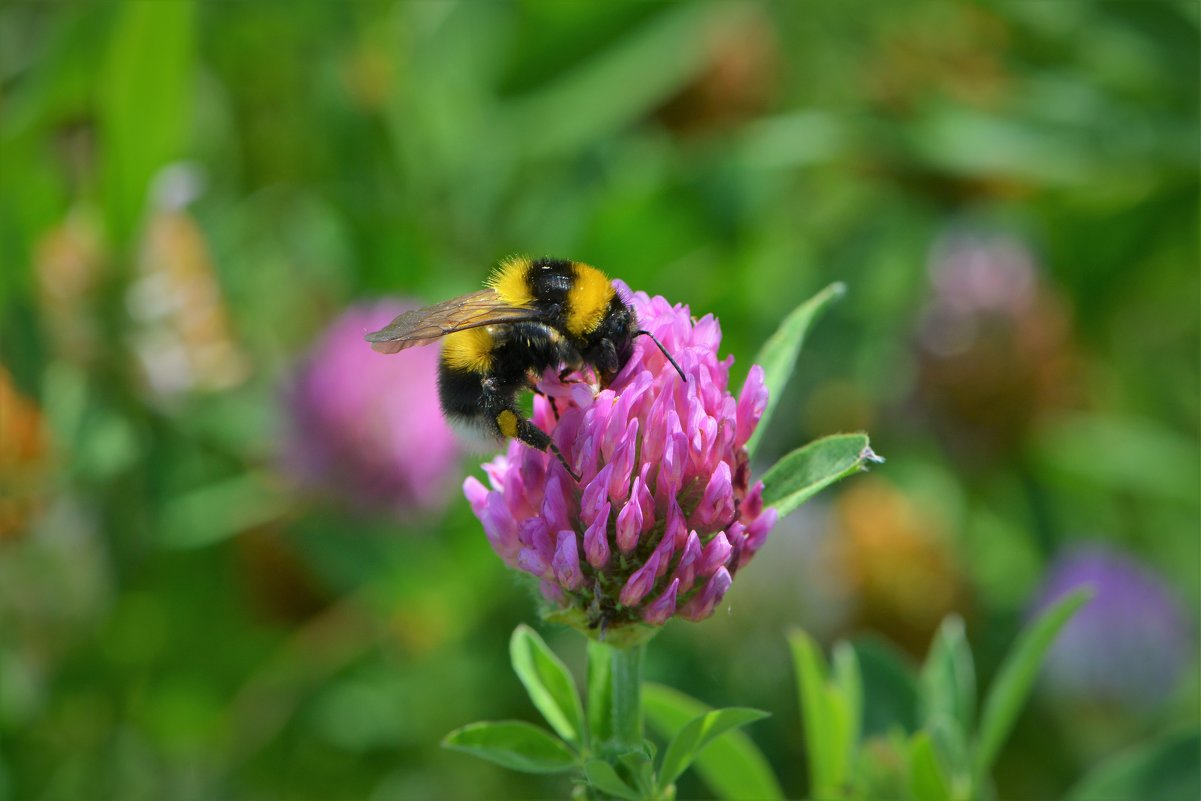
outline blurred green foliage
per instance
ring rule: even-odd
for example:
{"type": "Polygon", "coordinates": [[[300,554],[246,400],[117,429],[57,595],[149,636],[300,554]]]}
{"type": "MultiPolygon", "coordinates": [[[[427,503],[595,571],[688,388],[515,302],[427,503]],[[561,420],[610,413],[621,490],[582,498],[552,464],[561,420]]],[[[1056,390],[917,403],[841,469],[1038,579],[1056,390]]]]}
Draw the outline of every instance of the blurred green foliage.
{"type": "MultiPolygon", "coordinates": [[[[842,3],[278,2],[195,4],[173,1],[84,4],[7,3],[0,7],[0,640],[0,798],[464,798],[566,795],[563,781],[511,775],[437,747],[443,734],[467,721],[532,715],[505,659],[509,631],[536,616],[529,595],[505,573],[461,499],[431,518],[365,520],[291,489],[279,473],[281,383],[319,330],[355,298],[394,293],[433,301],[477,287],[492,263],[511,252],[571,256],[721,320],[737,376],[787,311],[834,280],[850,287],[815,331],[758,451],[765,464],[819,435],[865,428],[889,463],[873,472],[871,493],[848,487],[784,522],[710,622],[668,627],[648,652],[647,677],[718,706],[752,706],[777,713],[751,731],[790,797],[808,787],[784,630],[798,624],[824,637],[859,632],[866,737],[878,722],[916,712],[894,644],[923,654],[943,613],[962,613],[983,687],[989,685],[1051,557],[1073,543],[1098,539],[1151,565],[1194,611],[1201,597],[1199,537],[1198,27],[1195,3],[842,3]],[[967,237],[970,260],[1030,261],[1026,306],[993,308],[966,339],[938,339],[940,314],[962,323],[964,304],[936,284],[946,244],[967,237]],[[185,285],[197,323],[145,312],[157,280],[185,285]],[[179,338],[195,369],[162,373],[161,342],[179,338]]],[[[1001,797],[1056,797],[1099,760],[1198,719],[1196,660],[1168,702],[1154,708],[1067,705],[1044,692],[1019,719],[994,768],[1001,797]]],[[[547,629],[556,653],[584,655],[573,634],[547,629]]],[[[705,792],[686,774],[680,798],[705,792]]]]}

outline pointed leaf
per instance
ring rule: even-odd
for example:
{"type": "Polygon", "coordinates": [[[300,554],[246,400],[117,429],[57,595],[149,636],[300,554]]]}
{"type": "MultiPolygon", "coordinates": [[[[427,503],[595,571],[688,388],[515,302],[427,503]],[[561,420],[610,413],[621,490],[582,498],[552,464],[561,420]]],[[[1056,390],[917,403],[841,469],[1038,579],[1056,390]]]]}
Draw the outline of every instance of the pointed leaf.
{"type": "Polygon", "coordinates": [[[825,736],[829,742],[827,774],[830,788],[842,787],[850,772],[855,743],[851,740],[852,728],[850,705],[848,700],[835,684],[828,684],[824,689],[828,728],[825,736]]]}
{"type": "Polygon", "coordinates": [[[861,738],[863,715],[863,680],[855,650],[850,643],[844,641],[836,643],[832,652],[832,679],[847,703],[849,715],[850,728],[848,732],[848,741],[853,751],[861,738]]]}
{"type": "Polygon", "coordinates": [[[939,762],[929,735],[923,731],[914,735],[910,743],[908,759],[910,793],[916,801],[950,801],[951,795],[949,787],[939,762]]]}
{"type": "Polygon", "coordinates": [[[593,759],[586,763],[584,770],[588,783],[594,788],[606,794],[631,801],[638,801],[642,796],[622,780],[610,764],[602,760],[593,759]]]}
{"type": "Polygon", "coordinates": [[[923,729],[928,733],[948,785],[952,801],[965,801],[974,797],[973,789],[972,758],[966,734],[956,720],[945,716],[941,716],[923,729]]]}
{"type": "Polygon", "coordinates": [[[707,712],[688,722],[676,735],[666,749],[660,769],[659,782],[661,790],[669,786],[684,772],[694,759],[713,739],[730,730],[767,717],[768,713],[748,708],[727,708],[707,712]]]}
{"type": "Polygon", "coordinates": [[[917,705],[916,672],[904,654],[895,647],[875,636],[868,635],[856,639],[853,643],[863,682],[863,738],[886,736],[895,727],[911,732],[918,728],[915,710],[917,705]]]}
{"type": "Polygon", "coordinates": [[[651,754],[652,744],[648,741],[644,741],[645,749],[625,753],[618,757],[618,761],[626,770],[626,775],[630,776],[634,786],[645,796],[653,796],[654,786],[654,772],[651,754]]]}
{"type": "Polygon", "coordinates": [[[515,629],[510,642],[510,655],[513,668],[527,691],[532,702],[550,725],[563,739],[581,746],[584,742],[583,710],[575,682],[566,667],[531,627],[522,624],[515,629]]]}
{"type": "Polygon", "coordinates": [[[835,742],[829,735],[834,724],[835,712],[830,709],[826,688],[826,671],[824,658],[815,642],[802,630],[794,630],[788,637],[795,670],[810,780],[810,796],[818,798],[827,796],[835,785],[837,755],[835,742]]]}
{"type": "Polygon", "coordinates": [[[768,425],[785,387],[794,370],[796,361],[809,328],[825,308],[833,301],[843,297],[847,287],[841,283],[833,283],[792,311],[764,344],[752,363],[763,366],[765,384],[768,390],[767,405],[756,429],[746,445],[748,454],[753,455],[762,436],[768,425]]]}
{"type": "MultiPolygon", "coordinates": [[[[784,795],[766,758],[745,733],[737,730],[730,730],[715,739],[695,759],[695,768],[702,779],[718,798],[732,800],[753,798],[765,801],[782,801],[784,795]]],[[[673,689],[661,685],[645,684],[643,690],[644,712],[649,723],[657,732],[666,736],[674,735],[689,721],[709,711],[710,707],[673,689]]]]}
{"type": "Polygon", "coordinates": [[[194,102],[195,54],[197,7],[192,3],[121,3],[111,39],[98,95],[103,161],[104,206],[109,218],[111,236],[123,242],[132,232],[148,196],[152,177],[161,166],[183,156],[194,102]]]}
{"type": "Polygon", "coordinates": [[[957,722],[960,731],[967,732],[971,731],[975,705],[975,672],[973,659],[966,638],[962,619],[952,614],[943,621],[922,669],[919,681],[920,693],[919,698],[920,714],[923,726],[930,727],[939,717],[947,717],[957,722]]]}
{"type": "Polygon", "coordinates": [[[721,22],[708,5],[680,4],[631,29],[612,44],[575,67],[555,73],[555,79],[543,88],[505,104],[506,135],[521,137],[524,152],[539,155],[574,152],[578,148],[628,124],[652,110],[694,79],[704,69],[706,52],[700,44],[706,30],[721,22]],[[595,103],[581,98],[612,97],[611,102],[595,103]],[[623,86],[623,91],[614,95],[608,87],[623,86]],[[662,53],[673,53],[672,59],[663,60],[662,53]]]}
{"type": "Polygon", "coordinates": [[[1129,799],[1155,799],[1159,801],[1193,801],[1201,796],[1201,760],[1197,757],[1201,749],[1201,730],[1193,728],[1139,746],[1104,762],[1090,772],[1068,792],[1063,801],[1125,801],[1129,799]]]}
{"type": "Polygon", "coordinates": [[[786,455],[766,472],[763,479],[764,485],[763,498],[766,505],[775,507],[781,517],[790,513],[819,491],[844,478],[866,468],[867,463],[884,461],[871,450],[867,435],[859,433],[835,435],[816,440],[786,455]]]}
{"type": "Polygon", "coordinates": [[[443,741],[443,747],[472,754],[513,770],[532,773],[552,773],[570,770],[578,765],[576,756],[566,744],[541,728],[522,721],[501,721],[469,724],[450,733],[443,741]]]}
{"type": "Polygon", "coordinates": [[[1028,696],[1046,652],[1062,628],[1071,617],[1092,595],[1086,590],[1077,590],[1059,601],[1024,630],[1000,667],[983,705],[976,747],[975,775],[978,781],[987,775],[1028,696]]]}

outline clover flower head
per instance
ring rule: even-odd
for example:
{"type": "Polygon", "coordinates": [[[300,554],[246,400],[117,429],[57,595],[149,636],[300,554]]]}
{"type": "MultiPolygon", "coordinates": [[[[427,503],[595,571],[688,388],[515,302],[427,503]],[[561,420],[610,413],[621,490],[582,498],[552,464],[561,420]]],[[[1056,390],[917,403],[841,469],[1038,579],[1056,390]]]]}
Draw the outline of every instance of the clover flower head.
{"type": "Polygon", "coordinates": [[[408,516],[414,512],[435,509],[445,501],[448,484],[457,462],[456,438],[441,416],[436,385],[438,354],[434,348],[414,348],[395,355],[383,355],[363,346],[363,335],[417,304],[401,300],[385,300],[351,307],[326,329],[291,377],[283,395],[286,426],[282,466],[304,487],[329,493],[363,513],[408,516]]]}
{"type": "Polygon", "coordinates": [[[1069,620],[1048,653],[1044,674],[1047,688],[1060,697],[1109,703],[1129,707],[1152,707],[1165,699],[1176,687],[1195,654],[1196,642],[1193,621],[1173,589],[1161,578],[1129,556],[1111,548],[1092,545],[1071,550],[1054,563],[1032,609],[1032,616],[1078,587],[1091,587],[1094,597],[1069,620]]]}
{"type": "Polygon", "coordinates": [[[721,329],[712,315],[693,321],[687,308],[613,282],[619,293],[630,300],[642,328],[651,332],[674,357],[687,377],[685,382],[651,341],[638,338],[631,358],[609,386],[599,390],[578,375],[561,382],[550,370],[539,384],[532,421],[547,432],[580,477],[578,484],[555,458],[518,442],[485,466],[489,487],[472,476],[463,489],[494,550],[509,566],[537,577],[553,617],[592,631],[639,625],[657,627],[676,615],[696,622],[709,616],[730,587],[735,574],[759,550],[776,519],[776,510],[763,507],[762,483],[751,483],[746,445],[766,407],[767,395],[762,368],[753,365],[737,400],[727,389],[732,357],[718,359],[721,329]]]}

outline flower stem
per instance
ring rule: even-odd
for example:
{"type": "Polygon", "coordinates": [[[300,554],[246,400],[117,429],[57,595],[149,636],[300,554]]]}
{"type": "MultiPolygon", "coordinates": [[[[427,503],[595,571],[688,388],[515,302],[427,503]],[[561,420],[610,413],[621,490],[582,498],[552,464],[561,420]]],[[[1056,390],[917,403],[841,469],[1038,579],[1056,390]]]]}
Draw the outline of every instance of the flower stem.
{"type": "Polygon", "coordinates": [[[612,712],[614,743],[620,747],[634,749],[641,748],[643,741],[643,725],[641,707],[641,666],[644,644],[639,644],[624,648],[611,648],[612,712]]]}

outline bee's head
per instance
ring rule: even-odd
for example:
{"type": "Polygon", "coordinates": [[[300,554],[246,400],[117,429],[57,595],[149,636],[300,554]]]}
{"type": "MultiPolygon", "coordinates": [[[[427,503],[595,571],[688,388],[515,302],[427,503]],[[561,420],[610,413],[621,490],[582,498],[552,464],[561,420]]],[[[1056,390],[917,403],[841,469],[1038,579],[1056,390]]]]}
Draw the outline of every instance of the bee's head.
{"type": "Polygon", "coordinates": [[[608,384],[629,360],[633,350],[633,341],[636,319],[632,308],[614,294],[599,325],[587,338],[588,346],[583,354],[584,360],[595,368],[603,384],[608,384]]]}
{"type": "Polygon", "coordinates": [[[584,359],[595,367],[603,385],[608,385],[629,360],[633,352],[633,341],[637,336],[647,335],[661,351],[683,380],[687,382],[687,377],[673,357],[649,331],[639,329],[634,309],[615,295],[600,325],[590,340],[589,346],[584,353],[584,359]]]}

